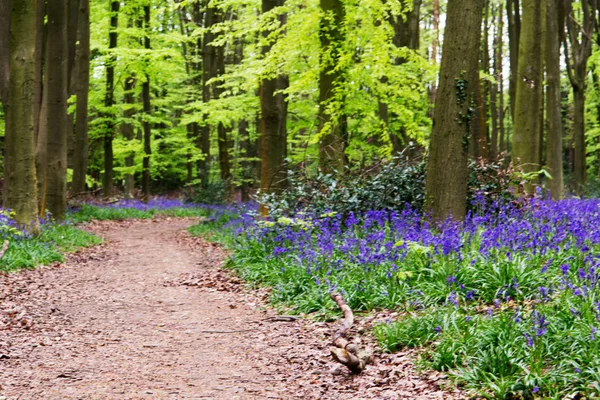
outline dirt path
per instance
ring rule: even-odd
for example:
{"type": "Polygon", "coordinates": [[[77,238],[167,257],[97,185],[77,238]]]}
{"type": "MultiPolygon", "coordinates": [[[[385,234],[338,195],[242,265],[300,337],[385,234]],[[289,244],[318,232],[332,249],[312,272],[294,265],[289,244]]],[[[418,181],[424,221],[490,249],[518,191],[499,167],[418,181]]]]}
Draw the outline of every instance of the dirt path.
{"type": "Polygon", "coordinates": [[[186,236],[183,232],[193,221],[164,219],[153,221],[95,223],[89,228],[105,237],[105,245],[73,255],[66,264],[0,277],[0,399],[257,399],[330,398],[334,399],[391,398],[441,398],[460,397],[460,392],[444,393],[439,388],[447,382],[440,376],[420,377],[413,371],[410,355],[386,356],[359,378],[350,376],[329,361],[326,336],[331,330],[331,325],[303,320],[292,322],[271,322],[267,318],[276,314],[255,294],[249,293],[228,274],[217,268],[226,256],[218,247],[186,236]]]}

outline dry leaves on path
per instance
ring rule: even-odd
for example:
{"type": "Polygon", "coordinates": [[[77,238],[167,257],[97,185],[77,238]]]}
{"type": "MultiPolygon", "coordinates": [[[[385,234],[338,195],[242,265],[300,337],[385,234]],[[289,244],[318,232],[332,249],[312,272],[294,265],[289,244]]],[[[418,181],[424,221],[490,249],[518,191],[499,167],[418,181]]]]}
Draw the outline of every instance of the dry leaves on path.
{"type": "MultiPolygon", "coordinates": [[[[377,354],[374,364],[358,376],[350,375],[331,360],[328,349],[334,325],[305,319],[281,318],[267,304],[268,290],[249,291],[237,277],[220,267],[228,254],[218,246],[187,235],[184,230],[194,220],[161,218],[147,221],[97,222],[88,225],[88,229],[105,237],[106,244],[71,255],[67,263],[9,275],[0,275],[0,395],[10,399],[267,399],[444,399],[465,397],[460,391],[443,391],[449,382],[440,375],[423,376],[414,369],[412,352],[393,355],[377,354]]],[[[378,316],[359,319],[357,329],[367,332],[378,316]]],[[[367,345],[374,346],[373,338],[366,336],[367,345]]]]}

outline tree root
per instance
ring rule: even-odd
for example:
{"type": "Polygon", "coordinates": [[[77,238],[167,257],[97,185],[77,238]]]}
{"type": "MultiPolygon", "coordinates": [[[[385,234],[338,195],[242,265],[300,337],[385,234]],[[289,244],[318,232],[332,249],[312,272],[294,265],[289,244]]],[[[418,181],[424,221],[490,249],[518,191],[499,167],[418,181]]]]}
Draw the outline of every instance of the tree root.
{"type": "Polygon", "coordinates": [[[337,331],[333,335],[332,340],[334,347],[330,349],[332,357],[338,362],[346,366],[353,374],[359,374],[365,369],[366,365],[372,362],[372,353],[367,349],[360,349],[358,344],[350,342],[345,338],[347,332],[352,326],[354,322],[354,316],[352,311],[345,301],[341,294],[332,292],[330,295],[332,300],[335,301],[343,313],[344,316],[342,322],[337,331]]]}

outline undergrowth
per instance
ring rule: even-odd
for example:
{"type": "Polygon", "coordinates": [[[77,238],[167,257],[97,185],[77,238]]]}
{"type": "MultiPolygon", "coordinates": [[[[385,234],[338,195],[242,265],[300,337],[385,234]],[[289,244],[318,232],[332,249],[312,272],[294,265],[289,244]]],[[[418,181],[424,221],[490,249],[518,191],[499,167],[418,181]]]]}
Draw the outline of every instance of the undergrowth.
{"type": "Polygon", "coordinates": [[[600,386],[597,381],[600,371],[600,287],[600,200],[568,200],[557,202],[534,199],[522,204],[483,204],[462,223],[432,224],[416,211],[370,211],[361,213],[308,215],[304,214],[272,220],[255,220],[251,214],[223,219],[216,218],[190,229],[194,233],[205,233],[224,226],[220,233],[211,237],[229,246],[234,251],[229,265],[247,282],[271,286],[273,304],[283,304],[298,312],[329,315],[337,309],[329,297],[330,290],[340,291],[354,311],[389,309],[398,311],[398,319],[375,327],[382,350],[392,352],[412,347],[421,349],[420,363],[424,368],[445,371],[474,395],[485,398],[517,399],[554,398],[591,398],[600,396],[600,386]]]}

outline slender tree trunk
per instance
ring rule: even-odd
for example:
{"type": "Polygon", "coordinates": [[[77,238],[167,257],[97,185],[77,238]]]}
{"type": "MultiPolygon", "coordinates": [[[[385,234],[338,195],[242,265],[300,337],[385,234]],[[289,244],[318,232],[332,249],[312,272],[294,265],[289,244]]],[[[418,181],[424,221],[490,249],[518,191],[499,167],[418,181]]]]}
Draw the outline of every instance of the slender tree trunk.
{"type": "Polygon", "coordinates": [[[67,101],[68,79],[67,12],[67,0],[48,0],[48,62],[46,72],[48,76],[47,97],[47,144],[46,165],[44,181],[44,190],[41,209],[47,208],[56,220],[63,220],[66,209],[66,180],[67,158],[67,101]]]}
{"type": "Polygon", "coordinates": [[[499,97],[498,102],[499,137],[498,152],[504,152],[507,150],[506,145],[506,132],[505,127],[506,109],[504,101],[505,97],[504,82],[504,71],[503,67],[504,61],[504,19],[502,9],[500,5],[499,22],[498,21],[499,27],[498,58],[498,85],[499,97]]]}
{"type": "Polygon", "coordinates": [[[44,22],[46,15],[46,0],[36,0],[36,26],[38,27],[36,31],[36,62],[35,93],[34,124],[34,135],[36,143],[39,133],[42,116],[41,115],[41,111],[43,103],[44,83],[44,75],[45,51],[47,36],[47,26],[44,22]]]}
{"type": "MultiPolygon", "coordinates": [[[[406,11],[405,15],[389,18],[394,28],[393,45],[399,48],[407,48],[413,50],[418,50],[420,45],[420,12],[422,0],[412,0],[412,8],[406,11]]],[[[407,131],[405,126],[401,126],[398,133],[389,131],[389,136],[392,147],[393,154],[396,154],[404,149],[407,144],[407,131]]],[[[380,103],[380,117],[385,124],[389,126],[389,122],[394,120],[398,117],[392,113],[389,115],[387,104],[380,103]]],[[[403,58],[399,57],[394,60],[394,65],[402,65],[407,61],[403,58]]]]}
{"type": "Polygon", "coordinates": [[[489,152],[490,159],[495,160],[498,155],[498,148],[500,121],[499,120],[502,113],[499,100],[503,95],[499,89],[501,80],[503,79],[502,72],[502,59],[501,54],[503,9],[501,6],[494,10],[494,18],[498,13],[496,20],[496,30],[493,41],[493,58],[495,83],[491,86],[490,99],[491,121],[491,136],[489,152]]]}
{"type": "Polygon", "coordinates": [[[574,0],[564,0],[566,18],[567,34],[563,39],[567,61],[567,70],[573,91],[574,103],[574,123],[573,128],[574,146],[574,174],[575,191],[580,192],[586,180],[586,168],[585,117],[585,101],[586,79],[588,71],[587,64],[592,52],[592,44],[597,15],[600,5],[598,0],[581,1],[581,13],[583,17],[583,23],[577,23],[573,5],[574,0]]]}
{"type": "Polygon", "coordinates": [[[573,87],[573,97],[574,101],[573,108],[573,124],[574,146],[574,179],[577,186],[577,190],[580,191],[582,186],[586,180],[586,172],[587,168],[586,159],[585,124],[585,93],[584,89],[577,87],[573,87]]]}
{"type": "MultiPolygon", "coordinates": [[[[519,49],[519,59],[518,76],[522,78],[517,81],[517,87],[514,119],[513,152],[517,165],[520,165],[525,173],[533,172],[540,169],[538,157],[539,151],[540,112],[542,101],[543,69],[542,43],[540,39],[542,32],[543,15],[545,8],[542,1],[532,1],[523,3],[523,18],[519,49]]],[[[527,185],[527,191],[531,193],[534,189],[532,185],[527,185]]]]}
{"type": "Polygon", "coordinates": [[[507,0],[507,14],[508,22],[509,44],[510,70],[509,87],[509,91],[511,115],[514,121],[515,108],[516,104],[516,91],[518,78],[519,52],[521,29],[521,20],[519,0],[507,0]]]}
{"type": "Polygon", "coordinates": [[[560,29],[564,28],[564,23],[559,20],[559,2],[562,0],[547,0],[547,27],[545,41],[546,80],[547,86],[546,92],[547,112],[547,167],[552,178],[547,182],[547,186],[553,199],[559,199],[563,197],[563,159],[562,150],[563,145],[562,140],[563,129],[561,117],[561,95],[560,50],[560,29]]]}
{"type": "Polygon", "coordinates": [[[88,157],[88,103],[89,81],[90,57],[90,7],[89,0],[79,0],[79,11],[77,38],[78,43],[75,58],[75,66],[77,85],[76,95],[77,97],[76,116],[74,156],[73,161],[73,171],[72,192],[77,193],[85,192],[86,184],[86,177],[88,157]]]}
{"type": "MultiPolygon", "coordinates": [[[[143,139],[144,149],[142,179],[142,193],[145,200],[148,200],[150,193],[150,159],[152,151],[151,148],[151,139],[152,135],[151,130],[151,126],[149,119],[151,113],[150,92],[150,77],[147,71],[145,73],[145,79],[142,85],[142,95],[144,116],[143,125],[144,134],[143,139]]],[[[150,33],[151,29],[150,22],[150,5],[146,5],[143,7],[144,13],[144,30],[145,34],[144,39],[144,48],[149,51],[151,47],[150,38],[150,33]]]]}
{"type": "MultiPolygon", "coordinates": [[[[340,0],[319,0],[322,12],[320,27],[320,34],[321,48],[319,86],[319,111],[318,115],[320,140],[319,145],[319,167],[326,172],[335,172],[342,173],[344,168],[344,145],[340,125],[340,111],[333,111],[335,102],[341,103],[343,96],[343,72],[339,65],[341,57],[343,43],[345,35],[344,20],[345,14],[344,3],[340,0]]],[[[343,105],[339,105],[339,110],[343,109],[343,105]]]]}
{"type": "Polygon", "coordinates": [[[8,102],[8,88],[9,84],[10,70],[11,28],[12,4],[13,0],[2,0],[0,3],[0,101],[6,106],[8,102]]]}
{"type": "MultiPolygon", "coordinates": [[[[34,129],[34,102],[35,92],[31,86],[35,79],[35,62],[36,34],[35,3],[27,0],[14,0],[10,17],[10,59],[8,67],[9,72],[5,96],[3,100],[7,125],[5,140],[5,172],[4,207],[11,209],[15,212],[15,220],[20,224],[28,227],[32,232],[39,232],[39,226],[37,216],[37,194],[35,164],[34,129]]],[[[1,13],[9,10],[0,8],[1,13]]]]}
{"type": "Polygon", "coordinates": [[[114,175],[113,166],[114,159],[113,150],[113,140],[115,127],[112,120],[114,116],[111,109],[114,105],[114,75],[115,71],[116,57],[110,50],[117,48],[118,32],[117,34],[118,22],[118,16],[121,2],[110,0],[111,8],[109,38],[109,53],[106,64],[106,90],[104,102],[104,106],[108,109],[107,113],[104,117],[108,120],[105,122],[104,143],[104,166],[103,189],[103,196],[108,197],[112,194],[113,188],[113,179],[114,175]]]}
{"type": "MultiPolygon", "coordinates": [[[[215,39],[215,35],[211,28],[217,23],[218,11],[215,7],[208,7],[205,13],[205,17],[202,50],[203,77],[202,88],[202,101],[205,103],[209,102],[213,96],[213,91],[214,85],[207,82],[216,76],[216,69],[215,65],[216,59],[216,47],[211,45],[215,39]]],[[[199,163],[199,175],[205,188],[209,183],[210,157],[210,138],[211,126],[206,121],[202,127],[198,145],[204,156],[199,163]]],[[[205,121],[208,119],[208,115],[204,116],[205,121]]]]}
{"type": "Polygon", "coordinates": [[[249,159],[250,155],[250,148],[251,144],[248,130],[249,124],[247,120],[240,120],[238,123],[238,135],[240,142],[240,148],[242,152],[241,156],[244,158],[241,163],[242,171],[241,194],[241,202],[247,202],[251,200],[250,193],[251,182],[253,178],[252,169],[251,167],[252,163],[249,159]]]}
{"type": "MultiPolygon", "coordinates": [[[[136,97],[134,92],[136,84],[136,77],[132,74],[125,79],[124,88],[124,96],[123,101],[126,106],[124,113],[125,121],[121,124],[120,129],[123,136],[126,140],[131,141],[135,140],[135,132],[132,119],[134,118],[135,114],[134,106],[136,97]]],[[[132,197],[135,188],[134,179],[134,173],[130,172],[125,172],[125,196],[129,198],[132,197]]],[[[135,155],[133,152],[125,157],[125,167],[132,170],[135,165],[135,155]]]]}
{"type": "MultiPolygon", "coordinates": [[[[433,24],[432,22],[433,36],[432,46],[431,61],[435,64],[437,64],[438,55],[439,39],[440,38],[439,31],[440,10],[439,9],[439,0],[433,0],[433,24]]],[[[433,106],[436,100],[437,92],[437,82],[433,82],[430,92],[430,101],[433,106]]]]}
{"type": "MultiPolygon", "coordinates": [[[[11,34],[12,0],[1,0],[0,3],[0,101],[4,110],[4,131],[8,133],[9,125],[9,117],[7,109],[8,105],[8,91],[10,75],[11,34]]],[[[12,172],[13,165],[7,165],[4,162],[4,171],[6,177],[12,172]]],[[[6,187],[8,182],[5,178],[4,183],[4,201],[6,197],[6,187]]],[[[3,155],[5,149],[0,149],[0,151],[3,155]]]]}
{"type": "MultiPolygon", "coordinates": [[[[281,74],[279,76],[263,79],[259,87],[261,110],[260,130],[262,134],[261,139],[261,180],[260,189],[262,193],[280,192],[287,186],[287,169],[285,165],[285,159],[287,155],[287,101],[284,94],[278,92],[288,88],[288,77],[281,74]]],[[[284,0],[262,0],[262,12],[267,13],[279,6],[284,6],[284,0]]],[[[281,14],[278,19],[281,26],[286,24],[286,14],[281,14]]],[[[271,50],[271,44],[262,47],[263,56],[271,50]]],[[[263,33],[265,40],[271,32],[267,31],[263,33]]],[[[261,208],[261,214],[266,215],[268,210],[261,208]]]]}
{"type": "Polygon", "coordinates": [[[478,78],[478,71],[481,36],[481,27],[484,4],[484,0],[449,0],[440,74],[438,95],[436,99],[433,129],[430,140],[429,157],[426,180],[426,208],[435,220],[442,220],[449,217],[464,218],[466,211],[467,185],[467,163],[468,141],[472,131],[472,109],[477,106],[474,91],[478,78]]]}
{"type": "MultiPolygon", "coordinates": [[[[219,164],[220,168],[221,178],[226,183],[227,191],[227,197],[231,196],[230,186],[231,174],[231,166],[229,156],[229,135],[232,129],[232,126],[227,126],[221,122],[217,126],[218,140],[219,164]]],[[[225,49],[224,45],[216,46],[215,72],[217,77],[223,75],[225,71],[225,49]]],[[[214,84],[213,91],[215,98],[219,98],[223,91],[219,86],[221,84],[214,84]]],[[[223,14],[220,10],[217,16],[219,21],[223,18],[223,14]]]]}

